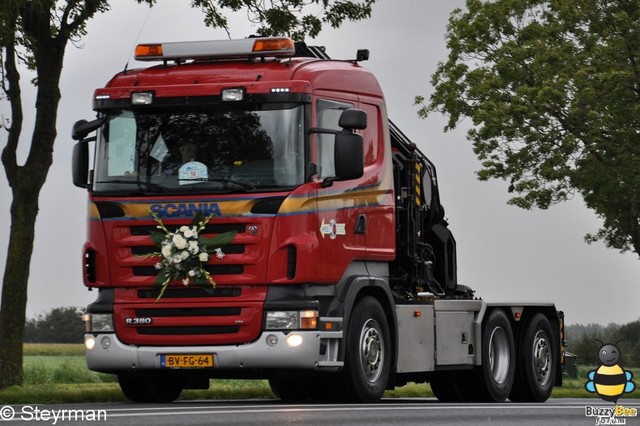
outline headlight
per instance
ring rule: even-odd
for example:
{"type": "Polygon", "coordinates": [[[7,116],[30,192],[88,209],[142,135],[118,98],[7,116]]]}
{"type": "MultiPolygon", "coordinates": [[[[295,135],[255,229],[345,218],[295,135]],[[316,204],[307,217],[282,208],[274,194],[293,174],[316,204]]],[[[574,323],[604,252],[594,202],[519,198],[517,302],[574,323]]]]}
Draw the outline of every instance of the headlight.
{"type": "Polygon", "coordinates": [[[313,310],[306,310],[304,311],[270,311],[266,313],[265,328],[267,330],[285,330],[308,329],[317,329],[317,324],[318,312],[313,310]]]}
{"type": "Polygon", "coordinates": [[[86,314],[82,316],[86,326],[86,331],[89,333],[114,332],[113,322],[113,318],[112,314],[86,314]]]}

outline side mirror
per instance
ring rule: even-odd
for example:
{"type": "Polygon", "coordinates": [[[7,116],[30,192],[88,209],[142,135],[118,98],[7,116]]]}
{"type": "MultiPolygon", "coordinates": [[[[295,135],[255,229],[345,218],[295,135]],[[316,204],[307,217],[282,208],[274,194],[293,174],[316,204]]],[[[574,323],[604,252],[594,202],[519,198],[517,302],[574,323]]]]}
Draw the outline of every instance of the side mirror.
{"type": "Polygon", "coordinates": [[[362,136],[345,130],[336,135],[334,155],[335,169],[336,180],[350,180],[362,177],[364,173],[364,159],[363,140],[362,136]]]}
{"type": "Polygon", "coordinates": [[[339,119],[339,126],[345,129],[356,130],[361,130],[367,128],[367,116],[365,111],[352,108],[350,108],[343,111],[339,119]]]}
{"type": "Polygon", "coordinates": [[[72,139],[78,141],[86,138],[88,134],[96,130],[103,125],[106,121],[106,117],[102,117],[92,121],[82,120],[77,121],[73,126],[72,131],[72,139]]]}
{"type": "Polygon", "coordinates": [[[74,145],[72,157],[72,177],[74,185],[81,188],[88,188],[89,186],[88,180],[89,168],[89,146],[87,141],[80,141],[74,145]]]}

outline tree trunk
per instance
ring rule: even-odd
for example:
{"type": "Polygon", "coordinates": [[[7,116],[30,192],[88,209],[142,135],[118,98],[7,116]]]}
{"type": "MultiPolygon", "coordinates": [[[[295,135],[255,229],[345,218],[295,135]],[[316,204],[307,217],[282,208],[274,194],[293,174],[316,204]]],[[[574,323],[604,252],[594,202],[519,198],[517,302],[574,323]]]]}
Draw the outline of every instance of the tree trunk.
{"type": "Polygon", "coordinates": [[[38,193],[32,194],[20,194],[20,191],[14,191],[13,201],[11,207],[11,226],[6,267],[4,274],[2,292],[2,300],[0,310],[0,355],[0,390],[13,385],[23,384],[23,339],[27,298],[27,285],[33,248],[35,222],[38,209],[38,193]]]}

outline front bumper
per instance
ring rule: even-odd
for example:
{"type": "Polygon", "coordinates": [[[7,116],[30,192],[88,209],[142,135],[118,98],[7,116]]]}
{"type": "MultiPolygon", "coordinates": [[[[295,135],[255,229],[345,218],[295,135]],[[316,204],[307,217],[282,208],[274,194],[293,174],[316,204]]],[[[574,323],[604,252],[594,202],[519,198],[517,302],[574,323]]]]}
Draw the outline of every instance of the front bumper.
{"type": "Polygon", "coordinates": [[[115,373],[140,370],[161,370],[161,355],[178,354],[212,354],[214,361],[213,370],[296,369],[332,371],[343,366],[343,362],[337,361],[338,345],[342,337],[342,331],[298,331],[286,334],[278,331],[262,332],[258,339],[252,343],[241,345],[211,346],[134,346],[122,343],[114,333],[96,334],[85,334],[85,340],[93,338],[95,342],[94,348],[86,350],[87,364],[90,370],[108,373],[115,373]],[[292,347],[287,344],[288,334],[298,334],[303,340],[298,346],[292,347]],[[277,337],[277,343],[273,344],[273,336],[277,337]],[[269,336],[270,344],[266,343],[269,336]]]}

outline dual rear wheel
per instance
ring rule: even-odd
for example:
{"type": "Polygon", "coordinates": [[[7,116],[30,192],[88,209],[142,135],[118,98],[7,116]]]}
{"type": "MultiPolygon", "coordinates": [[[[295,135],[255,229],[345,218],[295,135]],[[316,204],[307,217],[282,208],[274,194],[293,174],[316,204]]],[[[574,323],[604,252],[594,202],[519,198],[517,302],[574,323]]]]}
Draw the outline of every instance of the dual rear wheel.
{"type": "Polygon", "coordinates": [[[435,373],[430,383],[435,396],[440,400],[449,402],[472,401],[499,402],[509,399],[520,402],[541,402],[547,400],[551,394],[558,366],[557,353],[549,320],[540,312],[529,318],[519,336],[518,341],[514,341],[514,334],[508,318],[504,311],[496,309],[491,312],[483,325],[482,346],[482,365],[471,370],[449,371],[435,373]]]}

